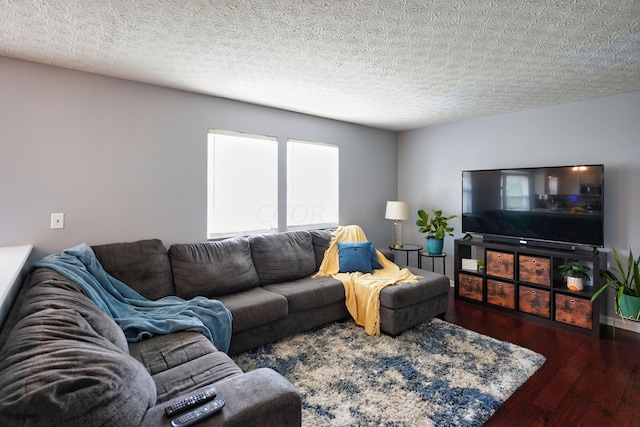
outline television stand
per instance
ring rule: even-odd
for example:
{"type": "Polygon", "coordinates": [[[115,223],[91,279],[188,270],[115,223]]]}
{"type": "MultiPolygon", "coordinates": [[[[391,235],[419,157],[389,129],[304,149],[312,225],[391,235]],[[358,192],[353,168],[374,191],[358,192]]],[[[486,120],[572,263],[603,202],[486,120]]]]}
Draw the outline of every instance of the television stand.
{"type": "Polygon", "coordinates": [[[554,325],[589,334],[596,337],[600,337],[600,301],[592,302],[591,297],[603,284],[599,274],[601,268],[606,268],[606,254],[598,251],[581,251],[572,249],[539,247],[510,241],[509,243],[483,240],[475,237],[469,239],[465,237],[454,240],[454,251],[455,285],[454,292],[455,298],[509,312],[542,320],[554,325]],[[558,267],[569,259],[575,259],[590,269],[591,281],[586,283],[583,291],[577,292],[568,289],[558,267]],[[462,259],[473,259],[484,262],[484,268],[469,270],[462,268],[462,259]]]}

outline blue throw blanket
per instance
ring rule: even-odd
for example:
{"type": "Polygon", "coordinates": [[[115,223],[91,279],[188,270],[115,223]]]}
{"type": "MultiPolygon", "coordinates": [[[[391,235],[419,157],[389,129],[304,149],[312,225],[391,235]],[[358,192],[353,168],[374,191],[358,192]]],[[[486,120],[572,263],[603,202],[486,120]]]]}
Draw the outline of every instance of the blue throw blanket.
{"type": "Polygon", "coordinates": [[[34,267],[50,268],[79,284],[84,290],[92,301],[113,318],[121,328],[129,342],[134,342],[156,334],[166,334],[181,330],[191,330],[201,332],[220,350],[226,353],[230,346],[232,316],[230,312],[220,301],[199,297],[186,301],[178,297],[170,296],[154,301],[149,300],[122,282],[108,274],[100,264],[90,246],[85,243],[46,257],[35,263],[34,267]]]}

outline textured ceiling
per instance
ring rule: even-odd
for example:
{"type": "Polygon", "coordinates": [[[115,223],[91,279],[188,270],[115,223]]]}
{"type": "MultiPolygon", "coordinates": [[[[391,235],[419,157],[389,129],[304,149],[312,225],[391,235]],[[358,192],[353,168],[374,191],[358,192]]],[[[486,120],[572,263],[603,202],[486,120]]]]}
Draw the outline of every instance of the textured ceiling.
{"type": "Polygon", "coordinates": [[[60,0],[0,0],[0,55],[254,103],[392,130],[401,130],[553,104],[640,90],[640,0],[415,0],[395,1],[387,0],[209,0],[100,0],[82,1],[60,0]]]}

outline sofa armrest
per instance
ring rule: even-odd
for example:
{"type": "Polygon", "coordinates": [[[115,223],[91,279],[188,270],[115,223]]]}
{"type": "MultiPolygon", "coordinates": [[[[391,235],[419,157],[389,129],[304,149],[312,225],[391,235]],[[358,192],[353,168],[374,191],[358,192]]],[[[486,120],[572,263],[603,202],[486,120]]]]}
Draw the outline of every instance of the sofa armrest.
{"type": "MultiPolygon", "coordinates": [[[[299,393],[292,384],[279,374],[268,368],[261,368],[247,373],[223,380],[214,384],[218,397],[223,398],[226,403],[220,412],[205,419],[197,425],[208,426],[243,426],[258,425],[268,427],[301,426],[301,399],[299,393]]],[[[167,417],[164,412],[164,408],[174,401],[188,397],[184,395],[150,409],[145,415],[142,425],[147,426],[169,426],[172,419],[167,417]]]]}

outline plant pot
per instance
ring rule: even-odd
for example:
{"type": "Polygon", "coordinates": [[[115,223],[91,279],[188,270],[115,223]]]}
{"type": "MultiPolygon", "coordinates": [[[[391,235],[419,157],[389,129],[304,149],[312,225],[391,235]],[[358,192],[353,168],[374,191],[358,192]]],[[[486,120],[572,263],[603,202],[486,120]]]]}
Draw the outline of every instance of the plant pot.
{"type": "Polygon", "coordinates": [[[637,297],[625,294],[621,294],[618,304],[619,313],[626,319],[640,321],[640,297],[637,297]]]}
{"type": "Polygon", "coordinates": [[[567,287],[569,290],[578,292],[583,290],[584,288],[584,282],[582,278],[567,276],[567,287]]]}
{"type": "Polygon", "coordinates": [[[443,245],[443,239],[437,239],[429,237],[427,238],[426,239],[427,249],[429,253],[435,255],[439,255],[442,253],[443,245]]]}

